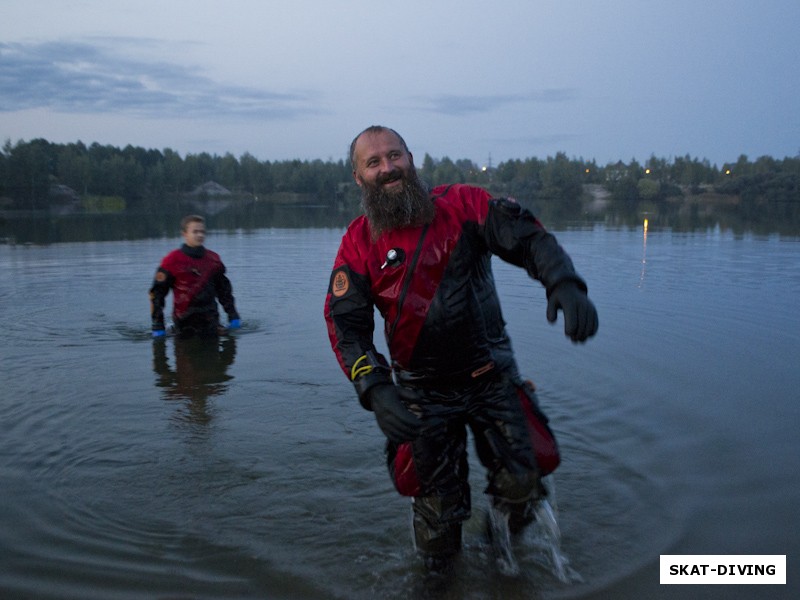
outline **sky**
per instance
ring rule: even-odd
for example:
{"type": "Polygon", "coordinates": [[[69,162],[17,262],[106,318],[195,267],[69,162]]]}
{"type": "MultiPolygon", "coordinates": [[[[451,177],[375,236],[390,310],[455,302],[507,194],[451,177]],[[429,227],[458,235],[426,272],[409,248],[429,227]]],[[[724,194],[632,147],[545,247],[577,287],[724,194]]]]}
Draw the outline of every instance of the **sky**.
{"type": "Polygon", "coordinates": [[[403,2],[332,0],[3,0],[0,10],[0,143],[43,138],[52,142],[134,146],[190,154],[250,154],[261,161],[346,159],[351,138],[371,124],[394,127],[405,139],[419,166],[427,153],[434,158],[468,159],[483,167],[512,159],[549,158],[557,153],[599,163],[689,156],[720,165],[746,155],[751,161],[765,155],[777,158],[800,156],[800,3],[796,0],[495,0],[407,0],[403,2]]]}

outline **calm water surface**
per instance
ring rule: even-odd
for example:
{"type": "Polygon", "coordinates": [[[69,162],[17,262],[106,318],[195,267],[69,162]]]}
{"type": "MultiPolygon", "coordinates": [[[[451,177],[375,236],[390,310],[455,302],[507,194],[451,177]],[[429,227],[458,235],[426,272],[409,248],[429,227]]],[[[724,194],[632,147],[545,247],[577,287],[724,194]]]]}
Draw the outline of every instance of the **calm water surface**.
{"type": "MultiPolygon", "coordinates": [[[[422,578],[412,550],[408,501],[395,495],[383,467],[382,438],[371,414],[362,410],[329,349],[321,308],[341,229],[269,230],[246,233],[211,233],[207,242],[227,263],[244,326],[234,337],[203,346],[150,341],[147,290],[157,263],[178,239],[0,247],[0,307],[2,382],[0,404],[0,598],[244,598],[413,598],[423,594],[422,578]]],[[[473,468],[474,516],[465,529],[465,548],[455,582],[444,598],[798,598],[800,467],[800,312],[800,241],[795,238],[737,236],[718,231],[681,233],[595,228],[557,232],[588,284],[602,321],[598,337],[584,346],[575,346],[545,320],[544,291],[521,272],[496,260],[495,273],[521,370],[535,381],[562,447],[563,463],[553,478],[564,555],[569,561],[570,582],[560,582],[533,532],[518,548],[524,573],[518,578],[502,578],[491,564],[482,535],[482,470],[473,468]],[[787,554],[788,586],[659,586],[659,554],[787,554]]]]}

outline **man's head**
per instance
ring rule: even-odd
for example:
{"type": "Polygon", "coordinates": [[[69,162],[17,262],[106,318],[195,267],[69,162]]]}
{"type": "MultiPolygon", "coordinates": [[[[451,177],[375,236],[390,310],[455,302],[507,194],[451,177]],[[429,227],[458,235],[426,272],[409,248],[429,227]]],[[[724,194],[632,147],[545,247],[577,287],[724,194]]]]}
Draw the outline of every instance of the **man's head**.
{"type": "Polygon", "coordinates": [[[205,226],[205,221],[203,217],[196,215],[188,215],[181,220],[181,226],[182,236],[187,246],[192,247],[199,247],[203,245],[206,233],[205,226]]]}
{"type": "Polygon", "coordinates": [[[387,230],[420,225],[431,222],[435,209],[428,195],[428,191],[418,178],[413,162],[413,157],[402,137],[392,129],[381,126],[371,126],[355,137],[350,147],[350,155],[354,178],[362,191],[362,206],[367,216],[374,240],[387,230]]]}

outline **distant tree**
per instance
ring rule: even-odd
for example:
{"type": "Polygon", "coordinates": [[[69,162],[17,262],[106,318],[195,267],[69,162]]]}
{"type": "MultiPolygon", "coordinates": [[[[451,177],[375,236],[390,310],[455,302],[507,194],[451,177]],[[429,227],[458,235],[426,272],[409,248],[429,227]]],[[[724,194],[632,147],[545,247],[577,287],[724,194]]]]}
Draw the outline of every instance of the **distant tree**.
{"type": "Polygon", "coordinates": [[[12,147],[9,143],[4,149],[6,156],[6,181],[5,188],[7,192],[15,201],[18,208],[33,209],[40,209],[46,207],[51,182],[54,174],[55,158],[50,143],[43,139],[35,139],[27,143],[21,141],[12,147]]]}
{"type": "Polygon", "coordinates": [[[8,171],[6,153],[6,148],[10,148],[10,140],[7,140],[0,154],[0,199],[1,199],[8,195],[6,190],[8,177],[8,171]]]}
{"type": "Polygon", "coordinates": [[[431,179],[431,185],[436,186],[445,184],[460,183],[464,183],[465,178],[461,171],[456,166],[454,162],[449,157],[445,157],[439,161],[434,170],[431,179]]]}
{"type": "Polygon", "coordinates": [[[230,153],[226,153],[223,157],[217,160],[216,173],[216,178],[218,183],[231,190],[238,190],[242,187],[241,183],[240,162],[230,153]]]}
{"type": "Polygon", "coordinates": [[[143,192],[144,168],[132,158],[118,154],[103,163],[106,185],[102,192],[103,195],[123,197],[134,204],[142,199],[143,192]]]}
{"type": "Polygon", "coordinates": [[[60,147],[57,152],[57,157],[56,176],[59,181],[73,189],[79,193],[87,194],[90,190],[91,178],[91,161],[88,154],[88,150],[83,143],[79,142],[76,144],[70,144],[60,147]]]}
{"type": "Polygon", "coordinates": [[[640,199],[639,194],[638,183],[644,173],[644,171],[636,161],[632,159],[631,163],[627,165],[621,161],[606,166],[606,181],[605,186],[610,193],[612,203],[623,210],[630,210],[635,208],[640,199]]]}
{"type": "Polygon", "coordinates": [[[271,166],[269,162],[261,163],[249,153],[245,153],[240,159],[240,171],[242,179],[242,187],[255,195],[262,194],[266,194],[272,192],[274,188],[273,179],[271,173],[271,166]]]}
{"type": "Polygon", "coordinates": [[[436,166],[436,164],[432,157],[427,153],[424,156],[421,169],[420,170],[420,175],[422,178],[430,183],[433,179],[436,166]]]}
{"type": "Polygon", "coordinates": [[[638,181],[637,188],[638,197],[642,200],[649,201],[653,201],[658,199],[660,194],[661,186],[660,182],[654,179],[647,178],[643,178],[638,181]]]}
{"type": "Polygon", "coordinates": [[[663,158],[658,158],[652,155],[645,163],[645,172],[648,178],[652,181],[659,182],[666,182],[670,180],[670,172],[667,160],[663,158]]]}
{"type": "Polygon", "coordinates": [[[580,199],[582,192],[582,182],[580,166],[576,161],[572,161],[562,152],[558,152],[554,158],[548,158],[542,170],[542,180],[543,186],[540,193],[540,197],[572,203],[580,199]]]}
{"type": "Polygon", "coordinates": [[[495,169],[495,181],[506,184],[509,184],[516,180],[517,174],[520,170],[521,160],[517,159],[510,160],[501,162],[495,169]]]}
{"type": "Polygon", "coordinates": [[[583,172],[582,181],[587,184],[597,184],[603,181],[602,169],[600,169],[594,159],[586,163],[582,158],[579,162],[580,164],[580,168],[583,172]]]}
{"type": "Polygon", "coordinates": [[[184,191],[189,191],[193,188],[209,181],[214,181],[217,176],[214,160],[210,154],[203,152],[198,154],[189,154],[184,158],[185,180],[185,186],[184,191]]]}
{"type": "Polygon", "coordinates": [[[164,183],[165,189],[174,194],[188,189],[190,184],[188,175],[184,165],[184,161],[179,154],[171,149],[167,148],[163,150],[164,183]]]}
{"type": "Polygon", "coordinates": [[[455,161],[455,166],[459,171],[461,173],[462,181],[474,182],[480,178],[481,169],[473,161],[465,159],[460,159],[455,161]]]}

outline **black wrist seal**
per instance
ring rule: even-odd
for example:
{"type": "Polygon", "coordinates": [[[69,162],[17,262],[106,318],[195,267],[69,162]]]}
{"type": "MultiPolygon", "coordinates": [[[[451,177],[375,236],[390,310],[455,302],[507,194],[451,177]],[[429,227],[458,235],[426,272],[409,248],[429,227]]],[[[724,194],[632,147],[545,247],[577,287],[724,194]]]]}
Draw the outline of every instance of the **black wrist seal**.
{"type": "Polygon", "coordinates": [[[351,378],[360,402],[363,407],[368,410],[372,410],[369,392],[375,386],[380,385],[393,384],[390,368],[385,358],[380,354],[371,350],[367,352],[355,362],[351,370],[351,378]]]}

